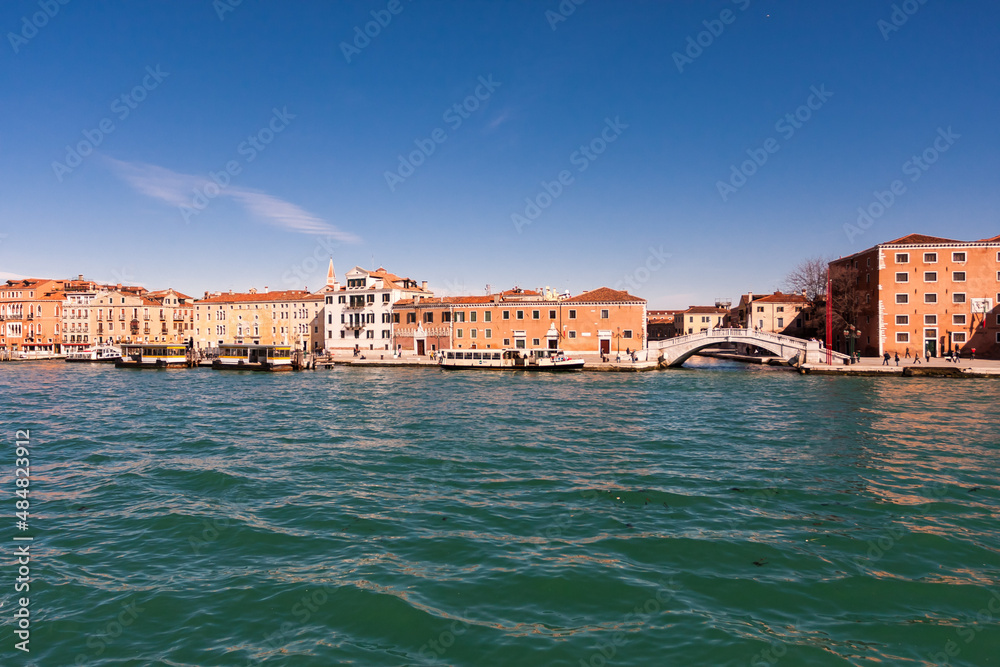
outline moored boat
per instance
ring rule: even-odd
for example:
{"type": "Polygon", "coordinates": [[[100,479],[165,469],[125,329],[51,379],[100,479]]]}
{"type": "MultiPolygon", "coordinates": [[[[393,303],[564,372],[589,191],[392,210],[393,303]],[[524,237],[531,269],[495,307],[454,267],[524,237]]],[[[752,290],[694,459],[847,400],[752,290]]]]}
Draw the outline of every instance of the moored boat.
{"type": "Polygon", "coordinates": [[[504,349],[500,350],[484,349],[442,349],[440,364],[443,369],[453,370],[466,369],[545,371],[550,372],[581,370],[585,363],[583,359],[573,359],[560,349],[504,349]]]}
{"type": "Polygon", "coordinates": [[[122,358],[115,362],[116,368],[132,368],[149,369],[172,368],[183,368],[187,367],[186,347],[181,344],[159,344],[142,343],[138,344],[122,344],[122,358]]]}
{"type": "Polygon", "coordinates": [[[88,362],[107,363],[116,362],[122,359],[122,353],[120,349],[112,345],[103,345],[95,347],[87,348],[68,353],[66,357],[66,362],[88,362]]]}
{"type": "Polygon", "coordinates": [[[232,344],[225,344],[220,346],[220,356],[212,362],[212,368],[218,370],[248,370],[273,372],[293,370],[291,345],[232,344]]]}

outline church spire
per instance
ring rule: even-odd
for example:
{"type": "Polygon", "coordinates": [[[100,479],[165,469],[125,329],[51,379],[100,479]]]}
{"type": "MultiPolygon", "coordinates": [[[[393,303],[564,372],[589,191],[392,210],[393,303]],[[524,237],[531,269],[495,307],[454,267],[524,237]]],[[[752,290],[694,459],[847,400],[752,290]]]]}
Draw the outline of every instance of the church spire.
{"type": "Polygon", "coordinates": [[[333,262],[332,257],[330,259],[327,277],[326,284],[329,287],[333,287],[336,282],[333,262]]]}

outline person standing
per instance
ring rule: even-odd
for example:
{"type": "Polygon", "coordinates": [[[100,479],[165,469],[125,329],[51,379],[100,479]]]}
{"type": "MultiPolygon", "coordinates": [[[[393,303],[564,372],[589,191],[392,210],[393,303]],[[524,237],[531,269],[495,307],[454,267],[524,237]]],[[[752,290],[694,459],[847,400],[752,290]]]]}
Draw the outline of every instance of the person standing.
{"type": "Polygon", "coordinates": [[[926,363],[929,364],[931,354],[929,348],[925,350],[925,355],[926,363]]]}
{"type": "Polygon", "coordinates": [[[883,366],[888,366],[889,364],[890,357],[890,353],[886,351],[883,356],[883,366]]]}
{"type": "Polygon", "coordinates": [[[895,363],[897,367],[899,366],[900,358],[897,351],[895,354],[895,363]]]}

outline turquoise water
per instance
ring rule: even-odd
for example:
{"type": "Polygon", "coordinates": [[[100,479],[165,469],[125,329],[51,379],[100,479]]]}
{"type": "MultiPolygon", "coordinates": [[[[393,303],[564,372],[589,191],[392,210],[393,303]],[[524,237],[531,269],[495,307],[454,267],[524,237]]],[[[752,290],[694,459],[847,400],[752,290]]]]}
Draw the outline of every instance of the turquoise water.
{"type": "Polygon", "coordinates": [[[988,380],[810,377],[771,369],[702,361],[700,369],[637,374],[582,373],[562,376],[438,371],[434,369],[346,369],[288,374],[219,373],[208,370],[138,371],[52,362],[0,364],[4,451],[0,484],[10,515],[0,579],[3,623],[0,664],[74,665],[851,665],[1000,665],[1000,493],[997,482],[1000,383],[988,380]],[[30,654],[13,650],[14,534],[33,535],[30,654]],[[27,534],[14,529],[14,430],[31,429],[31,521],[27,534]]]}

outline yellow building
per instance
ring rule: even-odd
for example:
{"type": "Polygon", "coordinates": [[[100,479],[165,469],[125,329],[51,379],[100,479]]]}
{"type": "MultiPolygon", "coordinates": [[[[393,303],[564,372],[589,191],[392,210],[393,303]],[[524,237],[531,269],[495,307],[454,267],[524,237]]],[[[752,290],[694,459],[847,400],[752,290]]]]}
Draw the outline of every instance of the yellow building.
{"type": "Polygon", "coordinates": [[[301,350],[312,351],[322,347],[322,317],[324,298],[322,294],[299,290],[268,291],[261,292],[251,288],[247,293],[205,293],[204,298],[194,302],[194,345],[200,348],[213,348],[223,344],[287,344],[301,350]]]}
{"type": "Polygon", "coordinates": [[[191,337],[193,308],[191,297],[170,289],[142,294],[134,287],[99,291],[87,302],[82,301],[67,303],[64,328],[70,336],[85,336],[84,342],[103,344],[111,343],[115,344],[141,342],[187,344],[191,337]]]}

